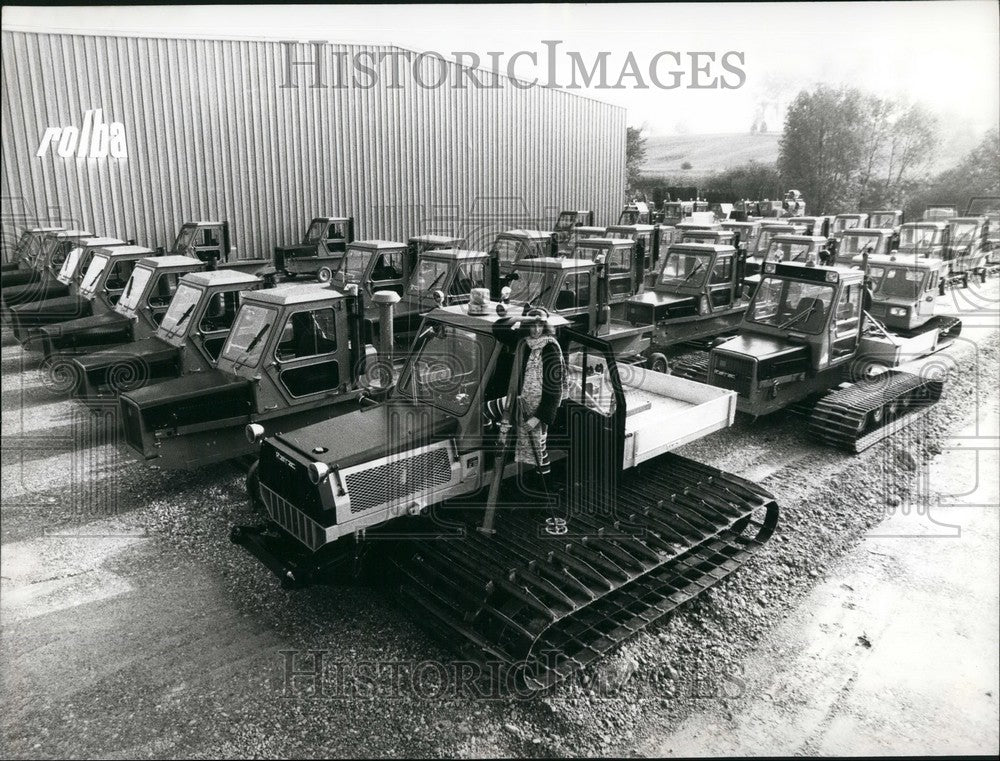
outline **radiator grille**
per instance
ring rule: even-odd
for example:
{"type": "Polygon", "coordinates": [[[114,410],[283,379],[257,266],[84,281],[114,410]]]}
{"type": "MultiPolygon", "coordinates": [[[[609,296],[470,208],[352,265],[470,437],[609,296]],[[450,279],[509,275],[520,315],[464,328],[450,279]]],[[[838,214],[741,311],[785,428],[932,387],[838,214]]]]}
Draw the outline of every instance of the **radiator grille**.
{"type": "Polygon", "coordinates": [[[343,475],[350,499],[350,513],[359,513],[422,491],[449,483],[452,477],[448,448],[441,447],[391,461],[375,467],[343,475]]]}
{"type": "Polygon", "coordinates": [[[746,395],[750,393],[755,372],[755,361],[751,358],[717,352],[713,356],[710,377],[711,384],[718,387],[736,391],[737,393],[746,395]]]}
{"type": "Polygon", "coordinates": [[[326,532],[319,524],[294,507],[291,503],[263,484],[260,484],[260,490],[269,518],[311,550],[316,551],[326,544],[326,532]]]}

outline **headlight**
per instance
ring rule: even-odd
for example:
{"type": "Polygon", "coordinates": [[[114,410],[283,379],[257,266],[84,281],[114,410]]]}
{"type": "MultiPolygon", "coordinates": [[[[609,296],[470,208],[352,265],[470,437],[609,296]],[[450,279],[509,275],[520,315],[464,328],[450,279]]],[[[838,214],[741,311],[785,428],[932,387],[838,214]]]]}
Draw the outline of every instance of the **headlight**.
{"type": "Polygon", "coordinates": [[[260,444],[265,434],[265,430],[263,426],[252,422],[245,427],[245,435],[248,442],[252,445],[256,445],[260,444]]]}
{"type": "Polygon", "coordinates": [[[308,468],[308,476],[310,480],[314,485],[318,485],[329,473],[330,469],[326,464],[318,462],[312,462],[308,468]]]}
{"type": "Polygon", "coordinates": [[[890,316],[897,317],[905,317],[907,314],[907,309],[899,307],[892,307],[889,311],[890,316]]]}

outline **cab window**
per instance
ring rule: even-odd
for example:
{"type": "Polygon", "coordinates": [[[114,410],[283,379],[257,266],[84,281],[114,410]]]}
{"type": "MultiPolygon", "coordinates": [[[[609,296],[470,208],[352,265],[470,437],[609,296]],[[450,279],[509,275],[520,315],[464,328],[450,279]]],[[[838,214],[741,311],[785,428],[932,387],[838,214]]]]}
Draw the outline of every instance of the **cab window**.
{"type": "Polygon", "coordinates": [[[607,261],[607,265],[609,274],[620,274],[630,272],[631,266],[631,249],[626,247],[614,247],[609,250],[607,261]]]}
{"type": "Polygon", "coordinates": [[[836,315],[837,331],[842,332],[856,328],[860,317],[862,300],[862,284],[854,283],[844,287],[842,294],[838,303],[836,315]]]}
{"type": "Polygon", "coordinates": [[[205,332],[227,330],[231,328],[239,306],[239,291],[229,291],[215,294],[210,298],[200,325],[200,329],[205,332]]]}
{"type": "Polygon", "coordinates": [[[137,262],[134,260],[121,260],[114,263],[111,268],[107,277],[105,284],[106,289],[113,292],[122,291],[131,275],[137,262]]]}
{"type": "Polygon", "coordinates": [[[497,257],[500,262],[511,263],[517,261],[520,248],[520,241],[505,238],[501,238],[496,241],[494,248],[497,257]]]}
{"type": "Polygon", "coordinates": [[[378,255],[372,269],[372,280],[377,281],[398,280],[403,278],[403,251],[395,251],[378,255]]]}
{"type": "Polygon", "coordinates": [[[456,276],[452,283],[449,294],[457,296],[470,294],[472,288],[480,288],[485,287],[485,262],[463,262],[458,265],[456,276]]]}
{"type": "Polygon", "coordinates": [[[333,353],[336,349],[336,325],[334,309],[328,308],[292,313],[283,328],[280,340],[275,350],[276,359],[284,361],[333,353]]]}
{"type": "Polygon", "coordinates": [[[567,275],[563,281],[556,299],[555,308],[559,310],[580,308],[589,306],[591,301],[590,273],[576,273],[567,275]]]}
{"type": "Polygon", "coordinates": [[[147,302],[150,307],[156,308],[169,306],[171,300],[177,289],[179,279],[185,273],[161,273],[157,278],[150,291],[147,302]]]}
{"type": "Polygon", "coordinates": [[[714,285],[723,284],[728,284],[732,282],[733,264],[733,258],[730,256],[724,256],[718,258],[712,269],[710,277],[710,284],[714,285]]]}

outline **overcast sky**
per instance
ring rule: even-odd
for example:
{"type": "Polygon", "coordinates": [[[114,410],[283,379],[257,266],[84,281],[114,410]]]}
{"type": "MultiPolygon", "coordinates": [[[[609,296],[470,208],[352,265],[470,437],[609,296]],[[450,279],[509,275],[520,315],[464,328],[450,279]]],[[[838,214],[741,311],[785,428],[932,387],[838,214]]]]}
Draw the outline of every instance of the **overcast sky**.
{"type": "MultiPolygon", "coordinates": [[[[762,104],[776,100],[785,105],[799,88],[819,82],[851,84],[882,94],[921,101],[948,117],[952,125],[980,132],[997,122],[1000,111],[1000,38],[997,2],[975,0],[968,2],[710,4],[434,6],[225,6],[44,8],[4,7],[3,25],[22,29],[192,36],[374,42],[448,54],[454,51],[503,52],[503,62],[519,50],[537,53],[538,65],[522,55],[515,70],[520,78],[546,80],[545,40],[560,40],[557,80],[569,83],[570,67],[566,51],[576,51],[589,66],[605,50],[610,83],[616,82],[630,50],[644,72],[659,51],[714,52],[718,61],[728,50],[742,53],[746,81],[740,89],[638,89],[634,78],[625,78],[625,90],[589,89],[577,91],[628,108],[630,125],[646,124],[652,134],[746,131],[762,104]]],[[[660,59],[660,73],[675,68],[669,59],[660,59]]],[[[736,79],[715,64],[709,73],[736,79]]],[[[690,58],[682,58],[688,71],[682,84],[690,84],[690,58]]]]}

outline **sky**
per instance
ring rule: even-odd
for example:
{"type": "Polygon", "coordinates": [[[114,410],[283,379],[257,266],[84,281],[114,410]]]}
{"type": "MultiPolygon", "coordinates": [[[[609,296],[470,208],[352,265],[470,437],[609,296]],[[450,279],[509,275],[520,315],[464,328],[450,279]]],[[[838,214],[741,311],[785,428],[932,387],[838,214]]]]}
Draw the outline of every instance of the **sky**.
{"type": "MultiPolygon", "coordinates": [[[[996,124],[1000,113],[1000,32],[997,3],[986,0],[958,0],[954,2],[675,4],[340,6],[3,7],[3,27],[40,31],[62,31],[392,44],[420,51],[436,51],[447,57],[456,50],[475,53],[488,62],[487,51],[499,51],[503,67],[517,51],[535,52],[537,65],[526,54],[515,59],[514,73],[523,79],[547,81],[547,41],[556,41],[556,82],[571,83],[571,51],[589,68],[606,52],[607,84],[615,84],[632,53],[644,88],[635,76],[622,77],[622,89],[582,88],[575,92],[626,107],[629,125],[645,126],[647,134],[745,132],[760,114],[773,132],[783,111],[798,90],[819,83],[852,85],[880,94],[923,103],[941,115],[952,129],[978,133],[996,124]],[[721,68],[721,58],[729,52],[728,62],[746,77],[738,88],[693,89],[687,85],[698,82],[738,83],[736,75],[721,68]],[[652,86],[648,70],[652,62],[661,82],[670,83],[669,70],[683,70],[679,88],[666,90],[652,86]],[[715,54],[707,74],[693,75],[691,52],[715,54]],[[680,53],[680,67],[669,57],[655,57],[664,50],[680,53]]],[[[705,66],[708,57],[701,55],[695,62],[705,66]]]]}

